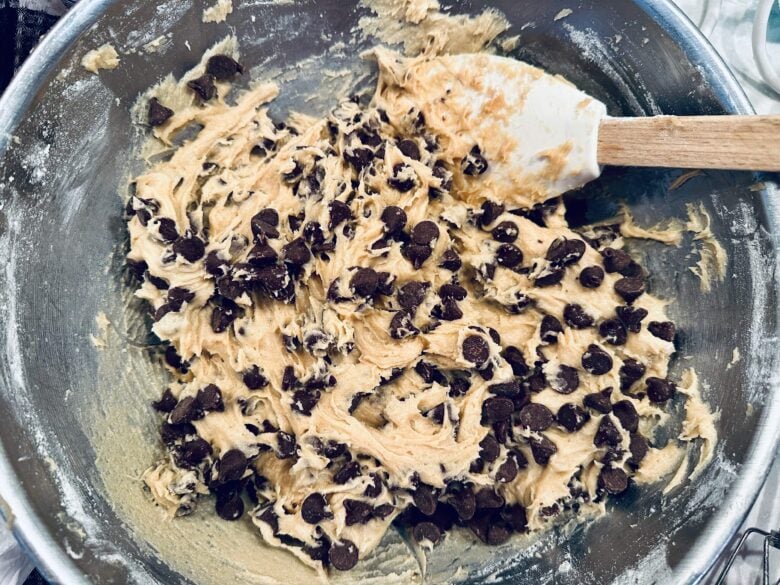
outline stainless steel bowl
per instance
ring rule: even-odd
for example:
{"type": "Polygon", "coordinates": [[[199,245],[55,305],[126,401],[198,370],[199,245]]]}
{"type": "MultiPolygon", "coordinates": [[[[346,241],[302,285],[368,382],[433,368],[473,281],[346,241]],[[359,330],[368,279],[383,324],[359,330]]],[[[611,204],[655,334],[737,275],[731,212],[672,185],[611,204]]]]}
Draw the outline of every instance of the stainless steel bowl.
{"type": "MultiPolygon", "coordinates": [[[[154,421],[147,402],[160,391],[159,368],[150,365],[139,308],[124,295],[121,271],[124,240],[119,193],[127,173],[139,167],[128,156],[139,137],[127,114],[138,93],[171,71],[180,75],[213,43],[232,30],[242,42],[244,63],[266,70],[285,70],[310,58],[297,80],[284,82],[281,106],[312,110],[305,98],[322,85],[324,67],[361,69],[356,47],[340,58],[326,52],[331,43],[348,37],[362,11],[346,0],[302,0],[294,3],[242,0],[225,24],[201,24],[203,1],[83,0],[43,41],[0,102],[0,374],[0,489],[3,514],[49,578],[60,583],[181,583],[214,581],[199,566],[220,567],[221,581],[242,580],[241,562],[227,559],[237,549],[261,545],[245,531],[216,552],[195,545],[215,532],[202,518],[164,525],[149,515],[136,477],[155,455],[143,446],[154,421]],[[121,51],[123,64],[115,71],[91,77],[77,65],[83,53],[109,40],[121,51]],[[105,311],[113,324],[108,348],[98,353],[89,339],[97,312],[105,311]],[[147,42],[170,32],[174,44],[162,52],[151,54],[139,49],[147,42]],[[170,531],[198,555],[174,554],[160,538],[170,531]]],[[[682,329],[679,368],[694,365],[706,384],[705,397],[721,414],[718,424],[721,439],[714,462],[697,481],[664,498],[659,488],[635,489],[613,505],[609,516],[573,533],[555,531],[534,544],[514,543],[490,554],[471,546],[462,552],[468,580],[476,582],[491,574],[495,583],[696,582],[706,572],[739,525],[761,485],[777,447],[780,405],[775,369],[777,354],[776,208],[769,190],[751,186],[763,178],[748,173],[707,172],[670,193],[669,184],[680,172],[609,169],[601,179],[569,199],[573,222],[610,217],[622,197],[643,223],[684,216],[686,203],[702,202],[713,218],[713,231],[729,252],[729,277],[704,296],[688,267],[693,263],[688,242],[677,250],[643,244],[655,292],[678,299],[670,310],[682,329]],[[727,368],[733,348],[739,348],[742,360],[727,368]]],[[[474,12],[489,4],[504,12],[522,38],[514,55],[564,75],[608,104],[613,115],[751,113],[746,97],[714,51],[679,11],[665,0],[549,0],[545,2],[492,0],[456,2],[454,12],[474,12]],[[564,7],[574,12],[562,21],[552,18],[564,7]]],[[[430,582],[442,581],[446,563],[433,560],[430,582]]],[[[292,561],[281,556],[271,572],[283,573],[292,561]]]]}

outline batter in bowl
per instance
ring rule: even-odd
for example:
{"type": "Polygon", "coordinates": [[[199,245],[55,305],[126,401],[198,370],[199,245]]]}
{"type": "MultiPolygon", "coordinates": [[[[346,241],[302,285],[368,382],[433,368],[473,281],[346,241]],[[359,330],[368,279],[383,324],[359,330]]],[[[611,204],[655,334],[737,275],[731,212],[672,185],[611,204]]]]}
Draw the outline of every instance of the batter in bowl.
{"type": "MultiPolygon", "coordinates": [[[[154,97],[148,104],[148,121],[160,141],[171,145],[182,130],[196,128],[198,133],[133,181],[134,193],[127,204],[131,269],[142,283],[136,294],[148,301],[174,377],[155,407],[163,416],[161,432],[168,456],[143,477],[155,501],[172,515],[186,514],[204,499],[227,521],[249,515],[268,544],[284,547],[315,569],[349,570],[373,550],[394,521],[410,530],[415,542],[431,548],[454,526],[466,527],[487,544],[502,544],[514,533],[541,530],[563,516],[602,514],[607,498],[623,493],[633,481],[646,484],[666,475],[677,446],[653,447],[654,431],[670,417],[665,411],[679,389],[692,394],[699,426],[689,421],[687,438],[714,437],[711,416],[690,383],[679,386],[667,377],[676,329],[665,315],[665,303],[646,292],[646,271],[624,250],[617,231],[598,227],[582,235],[567,228],[562,202],[540,189],[491,180],[491,167],[506,148],[484,130],[474,142],[446,129],[434,115],[448,88],[414,81],[429,58],[405,59],[378,49],[379,79],[372,102],[344,101],[324,120],[294,114],[285,124],[273,124],[265,107],[279,92],[274,84],[257,85],[229,105],[225,99],[233,79],[244,72],[235,55],[214,54],[187,83],[192,103],[176,112],[154,97]]],[[[566,147],[547,153],[546,176],[561,171],[567,155],[566,147]]]]}

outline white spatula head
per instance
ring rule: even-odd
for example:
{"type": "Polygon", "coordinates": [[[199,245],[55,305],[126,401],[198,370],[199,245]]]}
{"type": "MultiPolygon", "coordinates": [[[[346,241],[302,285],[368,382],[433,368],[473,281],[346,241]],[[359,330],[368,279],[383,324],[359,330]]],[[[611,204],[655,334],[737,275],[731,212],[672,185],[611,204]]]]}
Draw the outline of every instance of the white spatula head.
{"type": "Polygon", "coordinates": [[[380,50],[374,52],[383,71],[384,85],[379,87],[377,95],[382,106],[394,108],[401,115],[415,108],[422,112],[426,123],[444,142],[447,150],[463,160],[466,170],[458,187],[462,198],[476,202],[486,198],[518,207],[528,207],[582,186],[600,175],[597,153],[599,126],[606,113],[605,105],[579,90],[567,81],[517,60],[484,54],[468,54],[436,57],[428,59],[405,60],[392,53],[380,50]],[[475,145],[489,165],[483,174],[468,174],[482,170],[475,145]],[[476,167],[468,167],[471,160],[476,167]]]}

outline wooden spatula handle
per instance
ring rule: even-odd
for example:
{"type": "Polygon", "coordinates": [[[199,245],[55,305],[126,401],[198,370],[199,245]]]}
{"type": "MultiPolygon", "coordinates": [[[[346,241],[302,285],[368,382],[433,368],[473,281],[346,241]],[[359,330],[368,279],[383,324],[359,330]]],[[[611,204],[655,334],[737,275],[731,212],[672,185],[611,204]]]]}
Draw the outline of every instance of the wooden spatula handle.
{"type": "Polygon", "coordinates": [[[666,116],[631,118],[607,118],[602,121],[599,134],[598,163],[608,165],[677,168],[701,168],[733,170],[780,171],[780,116],[723,116],[682,117],[666,116]]]}

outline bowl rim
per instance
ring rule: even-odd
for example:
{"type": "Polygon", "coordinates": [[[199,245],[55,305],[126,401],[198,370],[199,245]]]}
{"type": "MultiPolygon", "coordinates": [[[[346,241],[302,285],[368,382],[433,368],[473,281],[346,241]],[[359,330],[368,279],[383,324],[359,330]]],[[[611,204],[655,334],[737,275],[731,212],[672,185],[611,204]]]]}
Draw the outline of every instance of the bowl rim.
{"type": "MultiPolygon", "coordinates": [[[[769,421],[780,419],[780,375],[774,370],[769,383],[774,390],[770,394],[749,455],[728,497],[731,506],[721,512],[717,525],[688,552],[678,568],[681,583],[697,583],[709,572],[751,509],[767,477],[780,440],[780,425],[771,425],[769,421]]],[[[57,68],[60,60],[84,32],[97,22],[107,9],[122,0],[82,0],[57,22],[28,58],[0,99],[0,154],[7,152],[14,132],[31,102],[57,68]]],[[[4,446],[0,442],[0,513],[21,546],[49,581],[70,585],[88,585],[89,579],[48,530],[34,509],[14,471],[4,446]]],[[[728,110],[735,114],[751,114],[755,112],[744,91],[732,72],[712,45],[695,25],[672,0],[630,0],[651,17],[698,66],[705,80],[728,110]]],[[[775,205],[777,188],[771,187],[760,195],[770,228],[776,259],[780,227],[780,203],[775,205]]],[[[773,282],[778,286],[778,275],[773,282]]]]}

